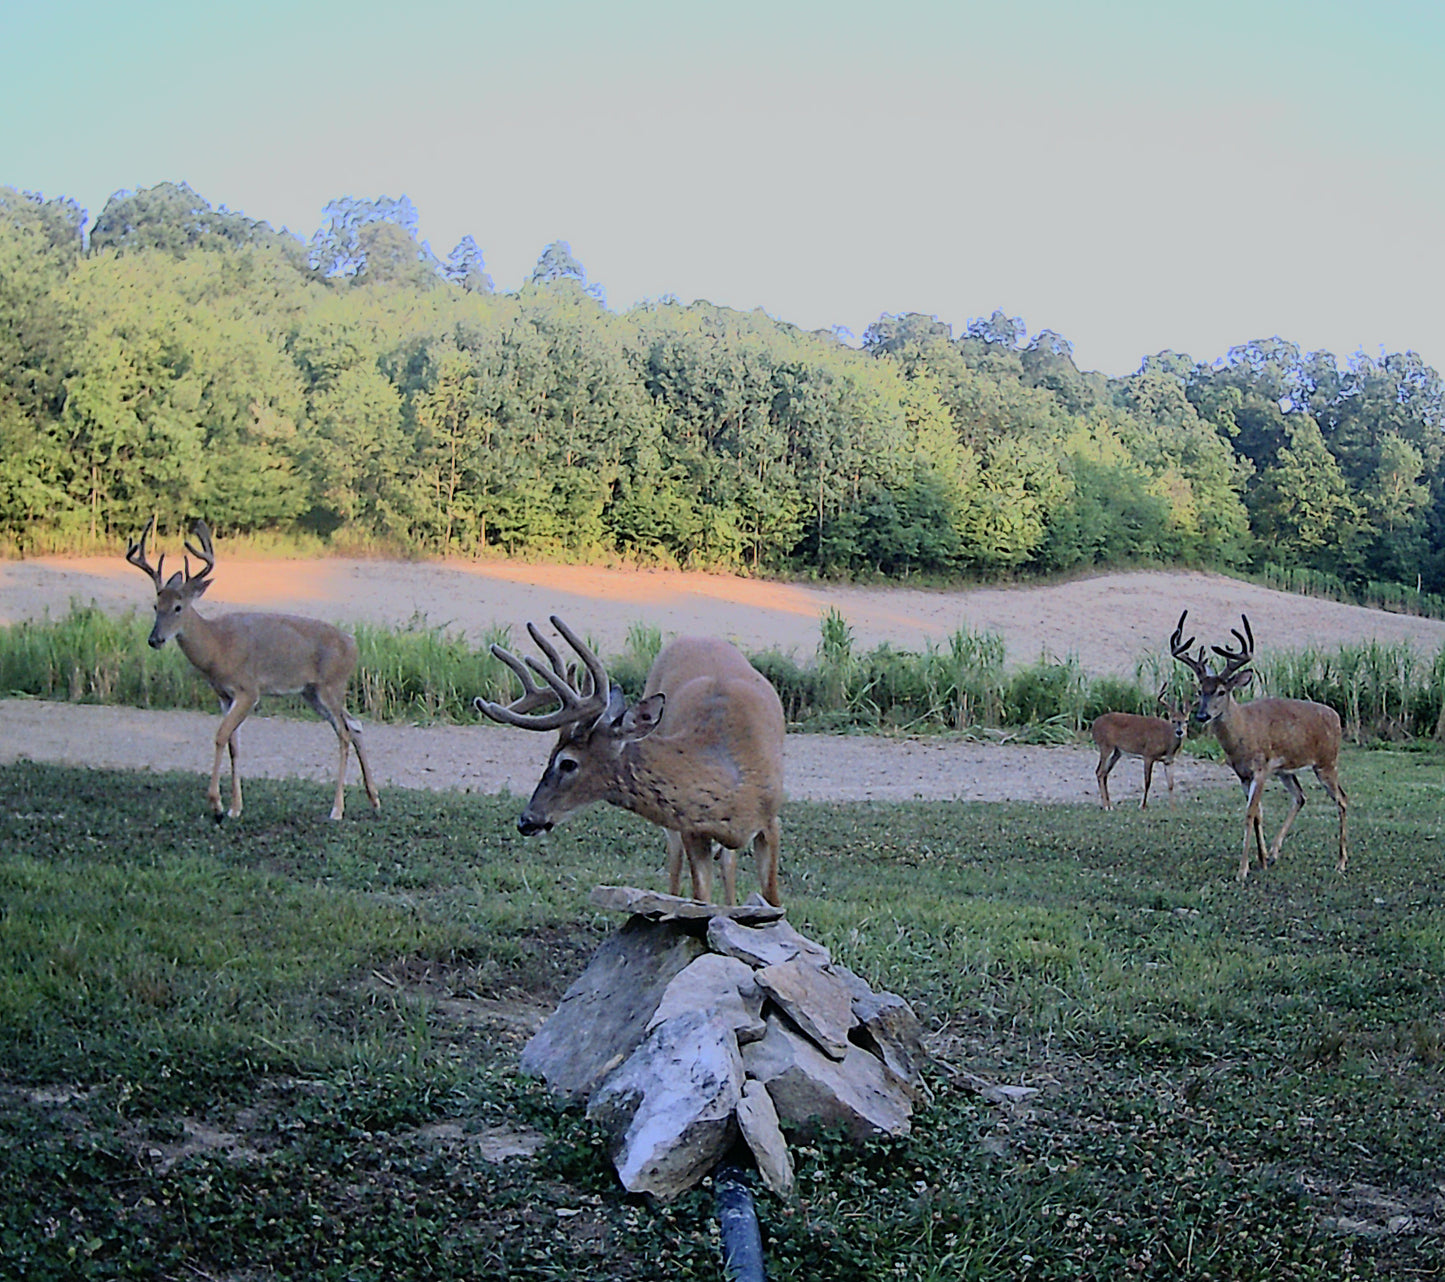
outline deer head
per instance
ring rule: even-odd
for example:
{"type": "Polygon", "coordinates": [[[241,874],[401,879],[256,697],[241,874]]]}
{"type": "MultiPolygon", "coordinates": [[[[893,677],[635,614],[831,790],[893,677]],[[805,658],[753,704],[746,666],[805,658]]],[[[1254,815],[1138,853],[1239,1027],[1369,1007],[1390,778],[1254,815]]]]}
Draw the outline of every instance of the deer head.
{"type": "Polygon", "coordinates": [[[183,631],[190,607],[210,586],[215,560],[211,535],[205,521],[197,520],[192,530],[200,546],[188,542],[184,545],[189,553],[198,557],[204,567],[194,575],[190,571],[188,557],[184,562],[184,572],[176,571],[166,580],[163,575],[164,553],[159,557],[154,567],[148,562],[145,544],[155,525],[154,515],[137,538],[128,542],[126,560],[148,575],[156,587],[155,621],[147,643],[153,648],[159,648],[171,637],[183,631]]]}
{"type": "Polygon", "coordinates": [[[660,721],[665,695],[652,694],[629,709],[620,688],[611,684],[604,666],[592,650],[556,615],[549,620],[580,658],[583,669],[564,664],[558,651],[532,622],[526,625],[530,636],[548,660],[546,665],[530,655],[524,661],[496,644],[491,652],[511,669],[523,685],[523,694],[508,706],[477,698],[474,705],[493,720],[531,730],[558,730],[558,738],[531,799],[516,823],[523,836],[547,831],[564,818],[594,802],[612,799],[618,786],[624,749],[651,734],[660,721]]]}
{"type": "Polygon", "coordinates": [[[1253,658],[1254,639],[1247,616],[1241,615],[1244,631],[1230,629],[1238,644],[1237,651],[1213,645],[1213,652],[1225,659],[1225,665],[1217,675],[1209,669],[1204,645],[1200,645],[1197,655],[1191,655],[1190,650],[1195,638],[1182,639],[1183,624],[1188,613],[1184,610],[1170,639],[1171,656],[1194,671],[1198,684],[1199,696],[1194,716],[1198,723],[1207,725],[1224,713],[1235,691],[1244,688],[1253,680],[1254,674],[1248,667],[1253,658]]]}

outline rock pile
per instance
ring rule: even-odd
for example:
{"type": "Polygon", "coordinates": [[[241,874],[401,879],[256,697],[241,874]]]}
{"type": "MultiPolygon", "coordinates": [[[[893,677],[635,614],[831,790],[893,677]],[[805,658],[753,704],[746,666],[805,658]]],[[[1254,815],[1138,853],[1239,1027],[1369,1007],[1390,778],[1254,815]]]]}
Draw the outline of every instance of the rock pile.
{"type": "Polygon", "coordinates": [[[666,1200],[699,1182],[740,1137],[749,1145],[766,1186],[784,1196],[792,1190],[792,1165],[780,1122],[802,1134],[837,1124],[856,1137],[907,1135],[923,1057],[918,1021],[902,997],[877,992],[784,921],[784,910],[757,901],[732,909],[621,887],[597,887],[592,903],[631,914],[624,927],[604,943],[523,1052],[521,1067],[571,1103],[586,1101],[588,1112],[609,1134],[613,1159],[624,1187],[666,1200]]]}

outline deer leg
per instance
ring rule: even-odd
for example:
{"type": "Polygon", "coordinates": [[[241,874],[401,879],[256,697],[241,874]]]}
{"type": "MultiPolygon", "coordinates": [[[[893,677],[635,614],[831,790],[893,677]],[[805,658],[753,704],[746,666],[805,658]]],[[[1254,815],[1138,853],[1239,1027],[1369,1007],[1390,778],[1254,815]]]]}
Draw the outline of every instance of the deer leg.
{"type": "Polygon", "coordinates": [[[704,903],[711,903],[712,881],[713,845],[710,838],[696,833],[685,833],[680,837],[687,856],[690,872],[693,898],[704,903]]]}
{"type": "Polygon", "coordinates": [[[1100,752],[1100,759],[1096,769],[1096,777],[1098,784],[1102,808],[1106,810],[1111,809],[1111,802],[1107,787],[1107,777],[1121,755],[1118,749],[1103,748],[1100,752]]]}
{"type": "Polygon", "coordinates": [[[380,805],[378,792],[374,784],[364,746],[361,723],[345,717],[343,710],[343,716],[346,721],[361,770],[364,787],[373,810],[379,812],[380,805]]]}
{"type": "Polygon", "coordinates": [[[1152,774],[1155,762],[1152,758],[1145,757],[1144,762],[1144,778],[1143,797],[1141,801],[1140,810],[1147,808],[1147,802],[1152,780],[1152,774]]]}
{"type": "Polygon", "coordinates": [[[668,873],[669,895],[681,896],[681,874],[684,851],[683,838],[679,832],[667,829],[668,873]]]}
{"type": "Polygon", "coordinates": [[[738,851],[719,845],[717,852],[718,861],[721,867],[724,890],[724,903],[728,906],[734,906],[737,902],[736,877],[737,857],[738,851]]]}
{"type": "Polygon", "coordinates": [[[344,787],[349,748],[354,746],[361,770],[364,787],[373,809],[379,810],[379,798],[372,779],[362,740],[360,724],[347,715],[345,707],[345,689],[308,687],[301,692],[309,705],[332,726],[338,738],[339,746],[339,760],[336,790],[330,819],[341,820],[344,812],[344,787]]]}
{"type": "Polygon", "coordinates": [[[1316,776],[1330,794],[1337,805],[1339,817],[1339,856],[1337,871],[1343,874],[1347,865],[1346,825],[1347,798],[1334,766],[1315,765],[1314,772],[1316,776]]]}
{"type": "Polygon", "coordinates": [[[329,817],[333,822],[344,818],[344,789],[346,769],[351,741],[351,736],[343,707],[333,708],[334,691],[329,690],[324,693],[315,685],[308,685],[302,691],[302,697],[314,711],[331,725],[338,739],[339,751],[338,772],[333,804],[329,817]]]}
{"type": "Polygon", "coordinates": [[[236,731],[256,704],[258,696],[254,692],[242,691],[230,700],[223,699],[225,711],[215,737],[215,749],[212,772],[207,797],[217,824],[227,816],[237,819],[242,813],[242,795],[237,763],[236,731]],[[229,750],[231,765],[231,805],[228,811],[223,811],[220,795],[219,778],[223,754],[229,750]]]}
{"type": "Polygon", "coordinates": [[[1243,780],[1248,799],[1245,820],[1244,839],[1238,878],[1241,883],[1247,879],[1250,863],[1251,836],[1257,849],[1261,867],[1266,866],[1266,850],[1263,836],[1262,815],[1262,796],[1266,775],[1260,774],[1243,780]]]}
{"type": "Polygon", "coordinates": [[[753,843],[759,886],[765,900],[774,906],[781,906],[779,883],[780,823],[775,815],[755,837],[753,843]]]}
{"type": "Polygon", "coordinates": [[[1269,852],[1269,862],[1273,863],[1279,856],[1284,839],[1295,818],[1306,802],[1304,790],[1293,772],[1281,771],[1279,777],[1291,795],[1292,803],[1291,808],[1269,852]]]}

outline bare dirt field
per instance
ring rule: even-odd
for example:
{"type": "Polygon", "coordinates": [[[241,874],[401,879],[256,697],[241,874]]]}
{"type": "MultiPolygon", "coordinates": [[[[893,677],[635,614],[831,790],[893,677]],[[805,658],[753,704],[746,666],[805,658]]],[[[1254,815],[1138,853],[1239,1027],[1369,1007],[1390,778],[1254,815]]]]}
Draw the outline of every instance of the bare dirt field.
{"type": "MultiPolygon", "coordinates": [[[[1182,608],[1190,609],[1188,631],[1222,642],[1247,612],[1261,650],[1337,645],[1369,639],[1408,643],[1431,655],[1445,644],[1445,623],[1298,597],[1204,573],[1151,571],[1112,574],[1046,586],[953,590],[789,584],[701,573],[543,565],[508,561],[227,560],[223,553],[202,613],[252,608],[300,613],[346,623],[402,624],[415,619],[476,638],[499,624],[524,639],[524,623],[559,613],[606,652],[621,650],[631,625],[645,623],[668,636],[691,633],[727,636],[749,650],[775,649],[805,661],[816,651],[821,617],[834,608],[848,621],[860,651],[884,643],[918,652],[963,628],[1000,634],[1011,665],[1072,655],[1088,673],[1131,675],[1140,656],[1163,649],[1182,608]]],[[[1011,799],[1075,802],[1096,798],[1093,749],[794,734],[787,746],[788,793],[794,800],[1011,799]]],[[[0,700],[0,764],[22,758],[98,766],[209,772],[214,716],[0,700]]],[[[549,737],[506,728],[371,726],[365,736],[379,785],[528,794],[545,758],[549,737]]],[[[72,603],[93,604],[110,613],[149,612],[152,589],[119,555],[109,558],[42,558],[0,563],[0,624],[67,613],[72,603]]],[[[243,776],[329,778],[334,770],[334,736],[320,724],[256,715],[241,730],[243,776]]],[[[1225,766],[1181,757],[1175,786],[1182,792],[1234,783],[1225,766]]],[[[1138,802],[1141,767],[1125,762],[1110,777],[1116,802],[1138,802]]]]}

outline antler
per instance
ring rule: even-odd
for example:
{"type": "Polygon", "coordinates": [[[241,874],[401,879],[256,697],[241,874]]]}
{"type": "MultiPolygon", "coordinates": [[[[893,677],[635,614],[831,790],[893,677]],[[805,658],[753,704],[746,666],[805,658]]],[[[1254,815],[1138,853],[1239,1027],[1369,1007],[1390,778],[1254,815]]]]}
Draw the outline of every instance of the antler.
{"type": "Polygon", "coordinates": [[[152,580],[159,592],[163,582],[162,570],[164,559],[164,553],[160,556],[156,565],[152,566],[148,560],[145,548],[146,541],[156,523],[154,514],[147,525],[137,538],[128,541],[126,561],[146,573],[152,580]]]}
{"type": "Polygon", "coordinates": [[[187,583],[198,581],[208,577],[213,571],[215,564],[215,557],[211,533],[205,521],[198,518],[193,527],[193,533],[200,543],[199,547],[186,540],[185,549],[202,561],[204,568],[194,576],[190,573],[188,559],[185,563],[187,583]]]}
{"type": "Polygon", "coordinates": [[[1196,639],[1192,636],[1186,641],[1182,640],[1182,630],[1187,613],[1187,609],[1182,613],[1170,640],[1171,655],[1177,660],[1183,663],[1192,670],[1197,678],[1202,679],[1209,675],[1204,649],[1201,644],[1198,656],[1191,656],[1188,651],[1196,639]]]}
{"type": "Polygon", "coordinates": [[[565,668],[559,653],[531,621],[527,625],[528,632],[547,658],[550,668],[529,655],[524,662],[495,643],[490,651],[517,675],[523,686],[523,695],[507,706],[478,698],[474,705],[494,720],[532,730],[552,730],[597,717],[607,706],[611,687],[604,665],[558,616],[550,616],[551,623],[575,651],[585,666],[586,680],[578,680],[575,665],[565,668]],[[558,700],[558,707],[543,715],[532,715],[537,708],[550,704],[558,700]],[[533,682],[530,672],[539,675],[546,684],[546,689],[533,682]]]}
{"type": "Polygon", "coordinates": [[[1226,660],[1226,666],[1220,675],[1224,677],[1230,676],[1250,663],[1253,656],[1254,640],[1247,616],[1242,613],[1241,617],[1244,629],[1243,635],[1238,629],[1230,629],[1240,648],[1234,651],[1218,646],[1212,646],[1213,651],[1226,660]]]}

